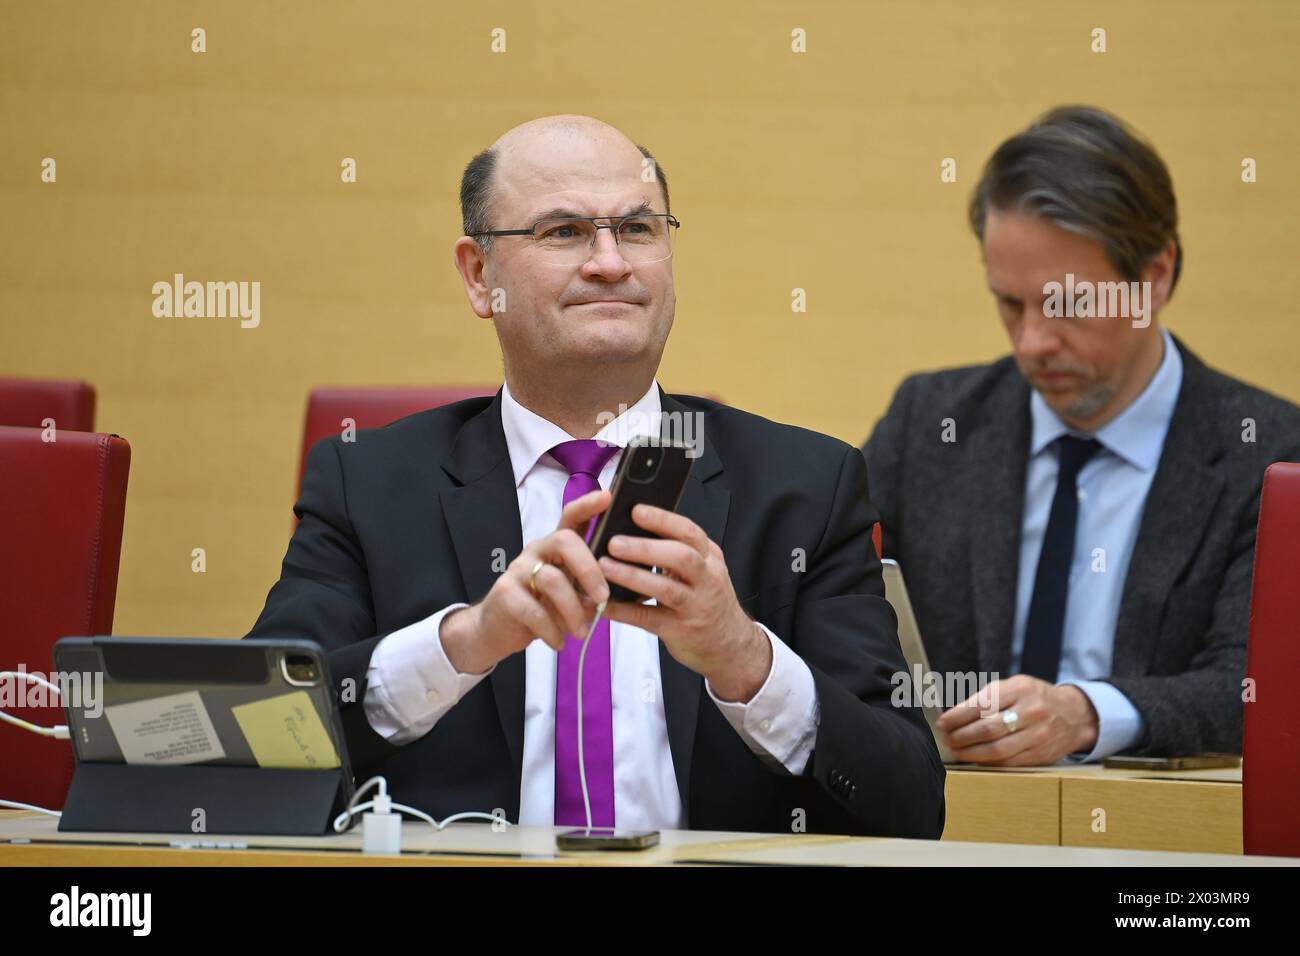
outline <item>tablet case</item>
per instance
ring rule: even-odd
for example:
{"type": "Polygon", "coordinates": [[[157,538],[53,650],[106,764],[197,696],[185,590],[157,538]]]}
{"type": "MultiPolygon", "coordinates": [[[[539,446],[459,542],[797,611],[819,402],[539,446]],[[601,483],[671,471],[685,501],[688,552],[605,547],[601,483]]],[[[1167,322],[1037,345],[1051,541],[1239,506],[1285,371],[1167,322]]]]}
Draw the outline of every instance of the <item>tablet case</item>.
{"type": "MultiPolygon", "coordinates": [[[[178,765],[145,765],[85,759],[92,720],[69,707],[68,721],[78,760],[59,824],[59,831],[249,835],[320,835],[330,832],[333,818],[344,809],[352,791],[349,762],[324,654],[319,646],[305,641],[189,639],[63,638],[54,649],[58,670],[85,672],[99,667],[118,695],[114,703],[202,687],[206,697],[232,704],[279,694],[297,686],[279,682],[279,671],[269,663],[286,653],[311,657],[321,676],[311,695],[337,749],[341,766],[328,769],[286,769],[234,764],[252,756],[235,748],[224,712],[213,714],[228,755],[227,762],[178,765]]],[[[105,729],[97,728],[101,743],[105,729]]]]}

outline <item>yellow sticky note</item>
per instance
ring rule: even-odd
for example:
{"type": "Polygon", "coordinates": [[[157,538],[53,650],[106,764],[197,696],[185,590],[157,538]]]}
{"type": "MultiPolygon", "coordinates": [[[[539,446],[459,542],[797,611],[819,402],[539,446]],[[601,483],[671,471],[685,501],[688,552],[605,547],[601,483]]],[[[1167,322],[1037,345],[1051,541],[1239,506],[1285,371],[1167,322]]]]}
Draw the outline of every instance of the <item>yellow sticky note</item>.
{"type": "Polygon", "coordinates": [[[275,697],[234,707],[232,711],[259,765],[264,768],[329,769],[340,767],[340,761],[326,729],[306,691],[297,691],[275,697]]]}

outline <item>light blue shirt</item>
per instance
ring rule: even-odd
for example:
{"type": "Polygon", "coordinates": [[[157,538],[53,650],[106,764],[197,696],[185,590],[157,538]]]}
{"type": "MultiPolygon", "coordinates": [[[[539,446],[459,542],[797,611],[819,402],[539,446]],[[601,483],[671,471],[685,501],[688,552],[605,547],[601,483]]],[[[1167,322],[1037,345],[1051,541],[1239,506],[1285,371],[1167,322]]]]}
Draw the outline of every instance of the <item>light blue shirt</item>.
{"type": "Polygon", "coordinates": [[[1163,329],[1164,354],[1158,370],[1143,392],[1120,414],[1091,435],[1075,431],[1062,422],[1035,390],[1030,398],[1032,433],[1026,482],[1011,672],[1018,673],[1036,572],[1058,478],[1058,457],[1051,444],[1065,433],[1098,439],[1103,447],[1085,464],[1078,476],[1079,501],[1076,536],[1071,566],[1058,683],[1076,685],[1087,695],[1099,717],[1099,734],[1093,750],[1081,759],[1094,762],[1133,746],[1145,735],[1145,722],[1133,703],[1115,687],[1098,679],[1110,676],[1122,592],[1146,500],[1158,464],[1182,382],[1183,364],[1169,333],[1163,329]]]}

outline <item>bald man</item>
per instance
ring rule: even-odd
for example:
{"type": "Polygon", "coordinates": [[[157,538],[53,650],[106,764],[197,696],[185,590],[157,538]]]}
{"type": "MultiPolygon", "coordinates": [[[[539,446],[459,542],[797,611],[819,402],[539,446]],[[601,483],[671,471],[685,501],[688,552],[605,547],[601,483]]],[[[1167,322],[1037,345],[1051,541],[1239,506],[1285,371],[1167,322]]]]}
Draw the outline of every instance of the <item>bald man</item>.
{"type": "Polygon", "coordinates": [[[906,670],[869,533],[876,519],[867,498],[865,464],[858,450],[830,437],[770,421],[702,398],[664,394],[655,378],[674,317],[673,251],[676,229],[663,168],[618,130],[589,117],[557,115],[517,126],[467,164],[460,188],[465,235],[454,243],[454,260],[473,312],[492,322],[503,356],[505,383],[495,395],[421,412],[346,442],[335,436],[312,447],[296,512],[301,520],[252,636],[310,638],[327,650],[356,774],[382,773],[395,797],[436,817],[474,809],[532,825],[616,827],[843,833],[939,838],[944,825],[944,770],[921,712],[892,702],[893,676],[906,670]],[[676,513],[640,505],[633,518],[647,536],[617,536],[598,562],[581,535],[612,500],[608,488],[629,441],[664,436],[691,440],[694,466],[676,513]],[[579,756],[575,661],[590,630],[582,694],[582,750],[579,756]],[[610,602],[602,620],[592,620],[615,583],[652,598],[649,603],[610,602]]]}

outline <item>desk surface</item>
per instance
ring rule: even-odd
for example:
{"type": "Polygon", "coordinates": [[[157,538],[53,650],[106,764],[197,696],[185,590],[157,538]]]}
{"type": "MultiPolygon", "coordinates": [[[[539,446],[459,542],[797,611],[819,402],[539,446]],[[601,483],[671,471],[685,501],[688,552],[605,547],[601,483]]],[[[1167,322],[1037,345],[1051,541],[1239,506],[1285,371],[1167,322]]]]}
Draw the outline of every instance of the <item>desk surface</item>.
{"type": "Polygon", "coordinates": [[[1300,860],[1215,854],[846,837],[832,835],[747,833],[712,831],[662,831],[660,846],[637,852],[561,852],[555,846],[556,827],[508,827],[497,832],[485,824],[457,823],[438,833],[425,823],[403,822],[403,853],[399,856],[368,856],[362,853],[359,831],[320,837],[274,837],[214,835],[59,833],[55,819],[19,811],[0,811],[0,866],[240,866],[301,865],[324,866],[375,865],[602,865],[749,864],[853,866],[1248,866],[1271,865],[1300,866],[1300,860]],[[173,842],[191,844],[208,840],[214,847],[172,846],[173,842]]]}

